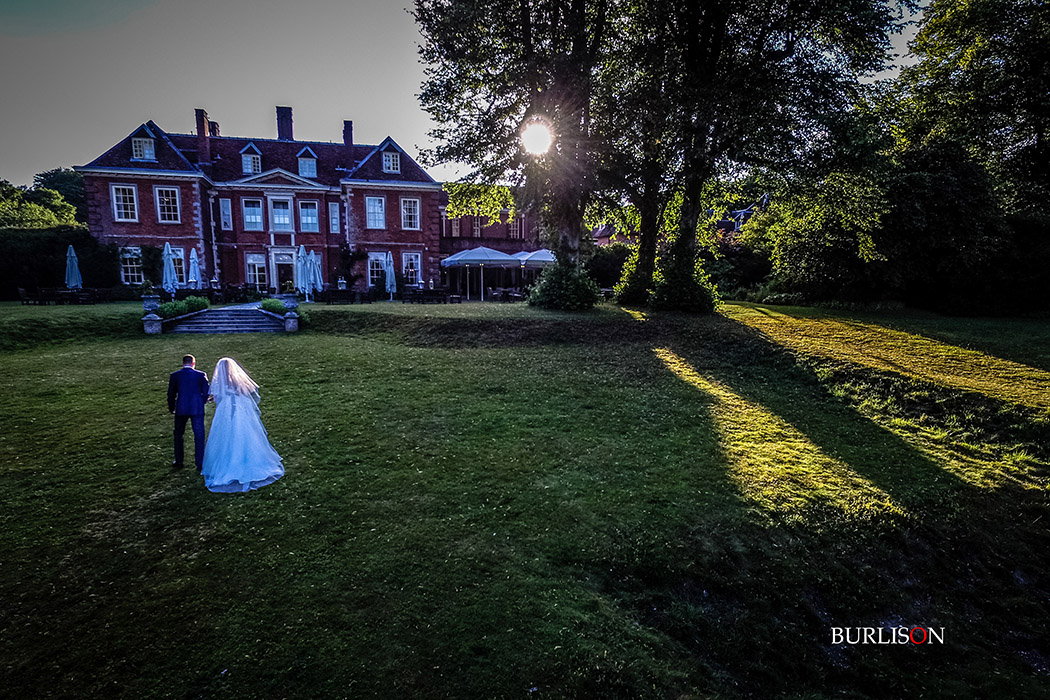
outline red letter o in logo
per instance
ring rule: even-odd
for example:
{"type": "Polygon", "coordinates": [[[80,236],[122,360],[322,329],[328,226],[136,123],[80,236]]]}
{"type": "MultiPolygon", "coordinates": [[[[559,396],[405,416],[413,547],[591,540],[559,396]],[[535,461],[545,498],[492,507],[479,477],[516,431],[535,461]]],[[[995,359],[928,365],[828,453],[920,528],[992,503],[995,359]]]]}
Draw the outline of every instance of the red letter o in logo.
{"type": "Polygon", "coordinates": [[[926,642],[928,638],[928,634],[925,628],[919,627],[913,627],[909,632],[909,640],[914,644],[921,644],[926,642]],[[923,636],[920,641],[916,641],[913,635],[916,630],[920,630],[923,632],[923,636]]]}

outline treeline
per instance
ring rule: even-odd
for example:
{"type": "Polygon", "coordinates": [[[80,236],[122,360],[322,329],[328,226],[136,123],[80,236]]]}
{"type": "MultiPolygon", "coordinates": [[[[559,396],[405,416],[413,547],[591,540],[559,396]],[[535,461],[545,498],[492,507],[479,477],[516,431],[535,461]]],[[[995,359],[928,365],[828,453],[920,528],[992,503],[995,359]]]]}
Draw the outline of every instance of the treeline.
{"type": "MultiPolygon", "coordinates": [[[[715,285],[726,294],[784,300],[900,301],[961,312],[990,310],[1001,302],[1037,305],[1045,289],[1039,270],[1046,260],[1048,150],[1050,9],[1036,0],[933,0],[923,12],[912,52],[918,62],[892,80],[873,80],[889,63],[890,38],[919,10],[919,3],[857,0],[835,3],[736,2],[496,0],[484,3],[417,0],[414,13],[424,38],[421,54],[428,67],[421,102],[438,124],[433,161],[456,160],[474,165],[473,181],[509,183],[518,204],[538,212],[563,269],[550,276],[559,289],[544,304],[558,307],[558,293],[579,305],[581,287],[570,282],[587,256],[587,231],[598,222],[613,223],[636,243],[615,292],[622,303],[701,311],[713,307],[715,285]],[[518,142],[518,134],[537,123],[549,127],[553,140],[548,152],[530,155],[518,142]],[[728,229],[720,224],[726,213],[763,202],[728,229]]],[[[503,199],[466,186],[453,193],[450,211],[493,212],[503,199]]]]}
{"type": "Polygon", "coordinates": [[[5,254],[0,257],[0,298],[10,300],[18,298],[18,287],[31,291],[41,288],[64,288],[68,245],[73,245],[85,287],[110,288],[120,286],[120,267],[119,248],[115,245],[102,245],[82,226],[72,225],[43,229],[0,229],[0,245],[5,254]]]}

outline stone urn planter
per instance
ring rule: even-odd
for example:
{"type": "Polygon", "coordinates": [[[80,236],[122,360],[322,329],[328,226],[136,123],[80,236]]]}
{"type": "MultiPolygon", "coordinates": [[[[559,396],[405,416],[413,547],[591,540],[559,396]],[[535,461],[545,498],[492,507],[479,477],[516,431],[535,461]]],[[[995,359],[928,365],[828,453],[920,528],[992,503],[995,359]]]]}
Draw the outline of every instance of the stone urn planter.
{"type": "Polygon", "coordinates": [[[282,301],[286,310],[293,310],[299,307],[298,297],[296,293],[280,293],[275,296],[282,301]]]}
{"type": "Polygon", "coordinates": [[[146,314],[149,314],[156,311],[160,305],[160,297],[156,294],[142,294],[143,309],[146,314]]]}

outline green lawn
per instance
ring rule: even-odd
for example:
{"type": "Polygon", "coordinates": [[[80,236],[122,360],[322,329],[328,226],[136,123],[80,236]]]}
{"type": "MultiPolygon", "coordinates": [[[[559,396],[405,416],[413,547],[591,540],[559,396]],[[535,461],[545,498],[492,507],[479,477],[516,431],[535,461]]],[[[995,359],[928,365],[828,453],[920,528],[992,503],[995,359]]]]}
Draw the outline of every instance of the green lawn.
{"type": "Polygon", "coordinates": [[[25,698],[529,698],[687,698],[1044,697],[1050,673],[1050,507],[1048,503],[1050,322],[1025,320],[977,321],[916,315],[864,316],[733,303],[711,318],[648,314],[604,306],[590,315],[543,313],[519,304],[384,305],[311,308],[311,328],[297,335],[143,337],[135,307],[114,305],[72,309],[0,306],[0,343],[6,367],[0,391],[0,689],[25,698]],[[166,377],[189,351],[209,373],[218,357],[234,356],[262,386],[263,419],[288,471],[283,480],[251,494],[210,494],[190,472],[172,473],[166,377]],[[832,646],[831,626],[917,626],[945,628],[944,646],[832,646]]]}

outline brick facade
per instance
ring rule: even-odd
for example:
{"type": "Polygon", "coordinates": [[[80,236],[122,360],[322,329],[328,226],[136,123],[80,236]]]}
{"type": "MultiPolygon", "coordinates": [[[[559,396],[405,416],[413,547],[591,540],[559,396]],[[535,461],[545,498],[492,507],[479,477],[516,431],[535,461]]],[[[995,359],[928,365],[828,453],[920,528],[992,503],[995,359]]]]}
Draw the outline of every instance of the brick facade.
{"type": "MultiPolygon", "coordinates": [[[[272,290],[293,277],[299,246],[320,254],[326,283],[335,284],[341,272],[339,248],[345,244],[376,258],[392,253],[397,274],[437,284],[443,279],[439,261],[462,248],[484,245],[510,253],[539,247],[532,226],[522,227],[523,235],[512,239],[508,223],[483,228],[481,238],[473,237],[472,216],[460,221],[461,237],[452,237],[451,223],[443,218],[445,195],[438,184],[390,137],[376,146],[353,143],[353,122],[344,122],[342,143],[295,141],[291,108],[278,107],[278,139],[224,137],[202,108],[195,111],[196,134],[167,133],[150,120],[92,162],[76,169],[84,175],[90,232],[104,243],[114,243],[131,252],[138,246],[162,247],[166,243],[183,252],[187,271],[191,248],[196,248],[203,279],[230,285],[252,284],[272,290]]],[[[362,289],[370,280],[367,260],[355,271],[364,276],[357,286],[362,289]]],[[[124,269],[126,283],[135,283],[133,267],[124,269]]]]}

